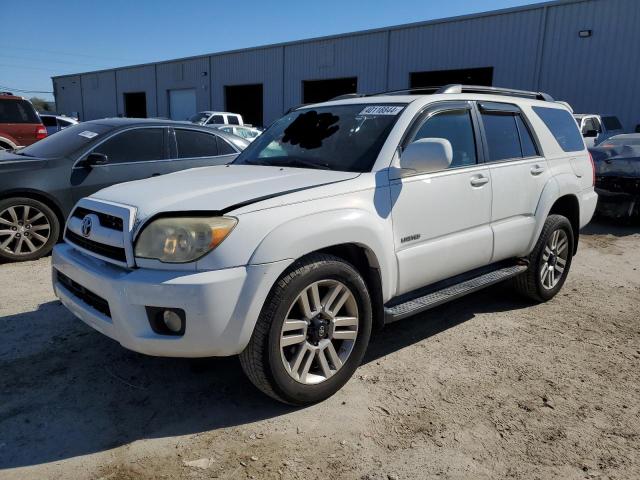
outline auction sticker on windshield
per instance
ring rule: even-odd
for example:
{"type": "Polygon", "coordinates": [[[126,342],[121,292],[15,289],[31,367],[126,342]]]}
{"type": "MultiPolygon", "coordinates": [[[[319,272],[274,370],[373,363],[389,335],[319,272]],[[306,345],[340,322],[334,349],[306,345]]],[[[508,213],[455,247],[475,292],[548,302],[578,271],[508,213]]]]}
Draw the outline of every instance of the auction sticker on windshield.
{"type": "Polygon", "coordinates": [[[386,106],[369,106],[363,109],[358,115],[397,115],[403,108],[403,106],[386,106]]]}
{"type": "Polygon", "coordinates": [[[94,136],[98,136],[98,133],[90,131],[84,131],[80,133],[77,135],[90,139],[96,137],[94,136]]]}

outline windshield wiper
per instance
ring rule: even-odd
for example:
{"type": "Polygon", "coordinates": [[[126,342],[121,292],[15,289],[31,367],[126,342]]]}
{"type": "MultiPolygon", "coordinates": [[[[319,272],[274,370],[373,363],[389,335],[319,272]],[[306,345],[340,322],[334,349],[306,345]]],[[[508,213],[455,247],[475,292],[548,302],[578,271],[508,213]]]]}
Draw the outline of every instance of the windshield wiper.
{"type": "Polygon", "coordinates": [[[320,164],[298,158],[285,158],[287,159],[275,160],[271,161],[270,164],[280,166],[284,166],[299,167],[317,169],[331,170],[331,167],[327,164],[320,164]]]}

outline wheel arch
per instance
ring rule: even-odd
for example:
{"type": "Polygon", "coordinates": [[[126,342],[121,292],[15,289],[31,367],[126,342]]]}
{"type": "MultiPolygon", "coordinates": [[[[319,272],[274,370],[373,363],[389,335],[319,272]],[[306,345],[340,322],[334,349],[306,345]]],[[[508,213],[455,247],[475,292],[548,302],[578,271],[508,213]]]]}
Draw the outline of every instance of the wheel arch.
{"type": "Polygon", "coordinates": [[[0,147],[5,147],[11,149],[17,148],[17,144],[9,138],[5,136],[0,136],[0,147]]]}
{"type": "Polygon", "coordinates": [[[573,252],[573,256],[577,252],[579,237],[580,209],[577,196],[573,194],[567,194],[560,197],[554,202],[549,211],[548,215],[556,214],[561,215],[567,218],[571,224],[574,233],[573,252]]]}

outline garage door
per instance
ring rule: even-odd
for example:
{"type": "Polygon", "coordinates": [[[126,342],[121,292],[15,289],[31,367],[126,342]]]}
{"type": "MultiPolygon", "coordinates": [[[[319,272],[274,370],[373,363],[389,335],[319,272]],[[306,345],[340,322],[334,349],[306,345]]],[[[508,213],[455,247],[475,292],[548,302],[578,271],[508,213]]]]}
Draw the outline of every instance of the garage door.
{"type": "Polygon", "coordinates": [[[177,90],[169,90],[169,115],[172,120],[186,120],[194,114],[196,113],[196,93],[195,89],[181,89],[177,90]]]}

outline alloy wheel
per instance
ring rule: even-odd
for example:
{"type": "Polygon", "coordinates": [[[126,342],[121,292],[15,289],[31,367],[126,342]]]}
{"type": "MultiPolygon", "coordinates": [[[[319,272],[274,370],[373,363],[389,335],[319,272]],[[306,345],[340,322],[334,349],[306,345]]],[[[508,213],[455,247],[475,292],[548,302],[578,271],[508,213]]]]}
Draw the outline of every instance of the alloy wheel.
{"type": "Polygon", "coordinates": [[[281,330],[280,341],[281,358],[287,372],[296,381],[305,384],[317,384],[325,381],[331,377],[345,364],[353,349],[358,333],[358,306],[354,295],[348,287],[339,281],[331,279],[316,281],[305,288],[296,298],[290,306],[281,330]]]}
{"type": "Polygon", "coordinates": [[[568,249],[569,243],[567,233],[562,229],[556,229],[550,236],[544,248],[542,258],[542,265],[540,269],[540,278],[543,288],[550,290],[557,286],[564,274],[569,253],[568,249]]]}
{"type": "Polygon", "coordinates": [[[22,205],[18,204],[9,207],[0,212],[0,250],[15,256],[29,255],[41,249],[49,240],[51,233],[51,226],[49,220],[45,214],[37,208],[29,205],[22,205]]]}

